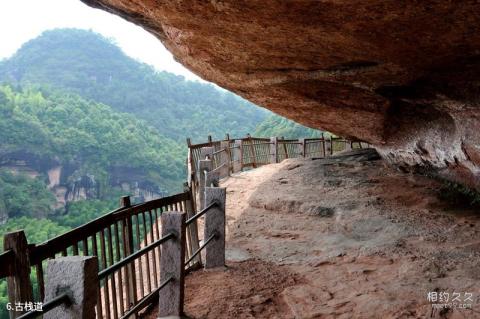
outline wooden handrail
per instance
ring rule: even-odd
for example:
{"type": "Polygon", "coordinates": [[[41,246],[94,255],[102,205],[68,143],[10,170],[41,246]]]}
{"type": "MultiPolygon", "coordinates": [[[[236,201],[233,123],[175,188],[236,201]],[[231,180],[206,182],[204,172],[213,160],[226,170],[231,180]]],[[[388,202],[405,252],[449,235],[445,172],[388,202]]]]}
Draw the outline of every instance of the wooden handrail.
{"type": "MultiPolygon", "coordinates": [[[[211,146],[212,144],[221,142],[221,140],[216,141],[194,144],[188,144],[187,142],[187,146],[191,149],[194,149],[211,146]]],[[[270,141],[270,139],[269,138],[253,137],[246,137],[242,138],[230,138],[230,141],[238,140],[242,140],[244,141],[248,140],[259,141],[270,141]]]]}
{"type": "Polygon", "coordinates": [[[184,192],[170,196],[152,200],[144,203],[139,204],[126,208],[122,209],[118,211],[113,214],[115,221],[118,221],[139,213],[147,211],[164,206],[173,204],[190,199],[190,192],[184,192]]]}
{"type": "Polygon", "coordinates": [[[113,216],[114,213],[123,210],[123,208],[119,208],[87,223],[65,233],[39,244],[37,244],[30,248],[30,260],[32,265],[40,263],[44,260],[53,256],[57,253],[71,246],[77,242],[96,233],[112,224],[115,220],[113,216]]]}
{"type": "Polygon", "coordinates": [[[98,232],[108,227],[116,222],[124,219],[139,213],[147,211],[164,206],[173,204],[190,199],[190,193],[187,192],[157,199],[128,207],[120,208],[108,213],[74,229],[30,248],[30,260],[32,265],[40,263],[44,260],[51,257],[85,238],[92,236],[98,232]]]}

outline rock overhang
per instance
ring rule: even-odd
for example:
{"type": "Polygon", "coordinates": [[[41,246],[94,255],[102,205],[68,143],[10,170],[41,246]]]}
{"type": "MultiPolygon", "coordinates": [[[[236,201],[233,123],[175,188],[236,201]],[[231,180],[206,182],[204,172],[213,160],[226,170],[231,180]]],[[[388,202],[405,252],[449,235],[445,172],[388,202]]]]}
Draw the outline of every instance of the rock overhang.
{"type": "Polygon", "coordinates": [[[480,126],[478,104],[480,92],[480,3],[473,1],[441,1],[329,0],[275,1],[271,0],[231,1],[196,1],[192,0],[164,1],[142,0],[81,0],[89,5],[109,11],[145,28],[159,38],[177,60],[198,75],[275,112],[308,126],[326,130],[348,137],[354,137],[372,143],[388,161],[403,167],[429,169],[447,177],[475,187],[480,186],[480,126]]]}

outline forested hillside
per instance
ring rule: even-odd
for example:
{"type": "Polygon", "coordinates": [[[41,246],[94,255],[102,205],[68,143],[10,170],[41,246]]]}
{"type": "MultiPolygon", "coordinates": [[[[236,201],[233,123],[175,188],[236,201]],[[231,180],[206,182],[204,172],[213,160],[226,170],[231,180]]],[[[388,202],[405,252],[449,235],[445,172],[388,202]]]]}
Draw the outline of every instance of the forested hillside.
{"type": "Polygon", "coordinates": [[[127,56],[110,40],[90,31],[71,29],[58,29],[45,32],[39,37],[26,43],[14,56],[0,64],[0,81],[23,84],[49,86],[76,93],[83,97],[106,104],[119,111],[131,113],[157,128],[162,135],[184,142],[186,137],[191,137],[195,140],[205,139],[208,134],[221,139],[227,131],[233,136],[241,136],[253,132],[257,124],[266,118],[268,112],[228,92],[219,90],[212,85],[189,81],[180,76],[165,72],[160,72],[127,56]]]}
{"type": "MultiPolygon", "coordinates": [[[[104,199],[109,197],[113,188],[124,182],[134,181],[149,185],[158,192],[179,189],[184,178],[183,155],[182,149],[178,143],[160,134],[156,129],[128,114],[115,112],[108,106],[91,101],[87,101],[76,95],[46,90],[42,91],[30,89],[15,90],[8,86],[0,86],[0,168],[0,182],[11,186],[0,188],[0,209],[10,217],[25,215],[40,217],[48,215],[48,196],[43,195],[35,201],[39,209],[32,209],[23,199],[28,193],[14,190],[24,185],[30,190],[34,184],[32,177],[46,182],[53,191],[56,185],[75,185],[76,181],[83,182],[76,186],[85,188],[87,198],[104,199]],[[55,168],[60,168],[56,183],[50,172],[55,168]],[[6,171],[11,171],[21,174],[13,177],[6,171]],[[21,176],[22,171],[26,171],[30,178],[21,176]],[[85,178],[91,185],[85,185],[85,178]]],[[[43,194],[39,187],[35,187],[37,197],[43,194]]],[[[32,194],[30,199],[36,198],[32,194]]]]}
{"type": "Polygon", "coordinates": [[[289,138],[304,138],[319,137],[322,133],[322,131],[317,130],[306,127],[299,124],[295,122],[275,114],[271,114],[261,123],[257,126],[255,131],[253,135],[260,137],[271,137],[273,136],[289,138]]]}

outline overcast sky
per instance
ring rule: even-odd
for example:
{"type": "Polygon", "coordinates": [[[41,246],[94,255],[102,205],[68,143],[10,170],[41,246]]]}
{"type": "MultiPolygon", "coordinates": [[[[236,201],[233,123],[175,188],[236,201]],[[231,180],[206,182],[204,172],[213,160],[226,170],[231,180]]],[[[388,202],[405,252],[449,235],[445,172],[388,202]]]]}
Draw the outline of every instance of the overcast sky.
{"type": "Polygon", "coordinates": [[[127,55],[153,66],[159,70],[163,70],[182,75],[191,80],[199,78],[174,60],[172,56],[154,36],[141,28],[114,15],[87,6],[78,0],[0,0],[0,59],[9,58],[25,42],[38,36],[44,31],[49,29],[70,27],[93,30],[115,40],[127,55]]]}

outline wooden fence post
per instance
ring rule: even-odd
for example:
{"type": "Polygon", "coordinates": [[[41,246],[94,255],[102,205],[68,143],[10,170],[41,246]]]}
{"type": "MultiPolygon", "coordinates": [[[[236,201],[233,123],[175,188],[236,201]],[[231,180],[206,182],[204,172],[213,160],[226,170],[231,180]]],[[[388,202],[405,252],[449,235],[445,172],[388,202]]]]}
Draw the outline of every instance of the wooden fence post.
{"type": "Polygon", "coordinates": [[[271,137],[270,140],[271,144],[270,145],[270,163],[278,163],[278,141],[278,137],[271,137]]]}
{"type": "Polygon", "coordinates": [[[204,206],[205,195],[206,179],[207,175],[206,177],[205,171],[209,172],[212,170],[213,164],[212,160],[208,159],[209,160],[200,160],[199,163],[198,177],[199,185],[198,190],[199,194],[199,201],[200,205],[199,210],[203,210],[204,206]]]}
{"type": "Polygon", "coordinates": [[[225,215],[226,193],[226,188],[210,187],[205,188],[206,195],[205,200],[205,205],[208,205],[215,201],[220,205],[212,207],[207,213],[205,219],[204,242],[205,242],[213,235],[216,237],[205,247],[205,268],[225,267],[225,215]]]}
{"type": "MultiPolygon", "coordinates": [[[[24,231],[20,229],[20,231],[11,232],[4,235],[4,251],[12,250],[14,254],[14,274],[7,279],[7,285],[9,301],[15,308],[15,302],[33,302],[32,286],[30,280],[30,264],[28,247],[28,243],[24,231]]],[[[23,312],[10,311],[10,318],[18,318],[23,312]]]]}
{"type": "Polygon", "coordinates": [[[228,176],[230,176],[233,171],[232,158],[232,151],[230,148],[231,143],[229,134],[227,133],[225,138],[226,152],[226,158],[228,165],[227,164],[228,170],[228,176]]]}
{"type": "MultiPolygon", "coordinates": [[[[187,228],[187,234],[190,251],[192,253],[198,250],[199,246],[198,227],[197,220],[193,221],[187,228]]],[[[193,205],[193,201],[194,195],[191,188],[188,187],[188,185],[185,185],[184,191],[190,193],[190,199],[185,202],[187,218],[192,218],[195,214],[195,210],[193,205]]],[[[199,254],[191,261],[190,266],[193,266],[197,264],[201,266],[201,254],[199,254]]]]}
{"type": "Polygon", "coordinates": [[[182,212],[173,211],[162,213],[161,219],[162,237],[170,233],[174,233],[175,237],[163,243],[161,247],[160,268],[160,281],[163,283],[171,277],[172,279],[162,290],[159,295],[159,318],[166,317],[179,317],[183,315],[184,293],[185,234],[185,228],[186,214],[182,212]]]}
{"type": "Polygon", "coordinates": [[[212,136],[210,135],[208,135],[208,143],[210,143],[211,145],[212,141],[212,136]]]}
{"type": "MultiPolygon", "coordinates": [[[[98,262],[97,257],[87,256],[70,256],[53,259],[48,262],[46,278],[47,278],[45,300],[48,301],[66,292],[70,299],[70,303],[59,305],[42,316],[45,319],[70,318],[96,319],[95,307],[97,303],[97,296],[99,284],[98,277],[98,262]]],[[[105,305],[107,308],[111,305],[105,305]]]]}
{"type": "Polygon", "coordinates": [[[131,203],[130,196],[122,196],[120,200],[120,204],[121,208],[126,208],[131,206],[131,203]]]}
{"type": "MultiPolygon", "coordinates": [[[[126,274],[127,278],[126,282],[127,288],[127,294],[128,308],[132,307],[136,303],[137,297],[136,280],[135,263],[129,263],[126,268],[126,274]]],[[[133,236],[133,227],[131,218],[127,217],[122,223],[123,244],[124,252],[124,258],[132,254],[134,249],[133,236]]],[[[130,196],[122,196],[120,203],[122,208],[127,208],[131,206],[130,196]]]]}
{"type": "Polygon", "coordinates": [[[191,139],[189,138],[187,138],[187,146],[188,150],[187,155],[187,175],[188,173],[187,180],[190,187],[194,181],[192,180],[194,176],[195,172],[195,166],[193,162],[193,156],[191,146],[191,139]]]}

